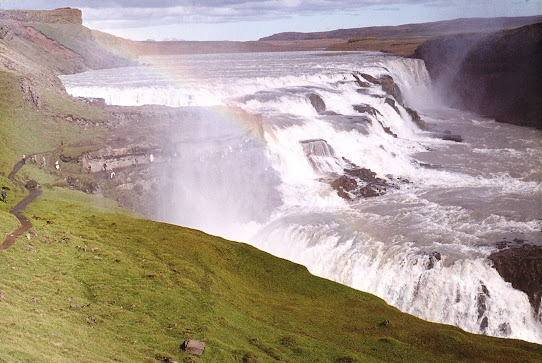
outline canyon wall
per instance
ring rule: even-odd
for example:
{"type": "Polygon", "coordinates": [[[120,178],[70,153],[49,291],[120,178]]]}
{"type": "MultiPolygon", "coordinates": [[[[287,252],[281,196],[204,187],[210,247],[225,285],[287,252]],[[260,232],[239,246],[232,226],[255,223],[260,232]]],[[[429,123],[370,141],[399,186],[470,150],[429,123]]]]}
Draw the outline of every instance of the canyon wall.
{"type": "Polygon", "coordinates": [[[10,11],[0,10],[0,19],[9,19],[21,22],[30,23],[34,22],[54,24],[71,24],[82,25],[82,13],[80,9],[64,8],[51,10],[8,10],[10,11]]]}
{"type": "Polygon", "coordinates": [[[542,62],[542,22],[514,29],[490,33],[463,34],[443,37],[427,41],[417,48],[414,56],[423,59],[435,84],[440,87],[445,99],[451,106],[470,110],[498,121],[542,129],[542,74],[540,70],[542,62]]]}

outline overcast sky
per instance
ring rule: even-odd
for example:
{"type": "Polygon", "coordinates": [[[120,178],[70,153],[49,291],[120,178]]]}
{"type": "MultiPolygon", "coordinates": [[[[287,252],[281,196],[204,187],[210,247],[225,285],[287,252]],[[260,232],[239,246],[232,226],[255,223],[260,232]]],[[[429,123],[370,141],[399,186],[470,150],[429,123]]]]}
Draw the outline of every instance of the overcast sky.
{"type": "Polygon", "coordinates": [[[153,39],[158,40],[176,39],[181,40],[255,40],[275,33],[289,31],[307,32],[382,25],[394,25],[444,20],[465,17],[489,17],[542,15],[542,0],[85,0],[0,0],[0,9],[52,9],[62,7],[75,7],[83,10],[83,20],[85,26],[135,40],[153,39]]]}

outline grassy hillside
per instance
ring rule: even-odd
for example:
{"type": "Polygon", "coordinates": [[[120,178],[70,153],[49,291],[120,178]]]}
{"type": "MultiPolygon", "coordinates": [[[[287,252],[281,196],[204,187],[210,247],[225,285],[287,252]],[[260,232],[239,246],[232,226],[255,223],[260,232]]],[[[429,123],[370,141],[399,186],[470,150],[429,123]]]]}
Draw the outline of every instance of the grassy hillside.
{"type": "Polygon", "coordinates": [[[428,323],[392,308],[378,298],[311,275],[303,267],[274,257],[244,244],[231,242],[196,231],[132,217],[108,200],[58,188],[48,189],[26,212],[36,227],[29,239],[23,236],[13,248],[0,254],[1,289],[0,361],[64,361],[68,362],[147,361],[163,360],[167,357],[179,361],[188,355],[178,348],[185,338],[201,339],[207,342],[206,352],[197,360],[209,362],[230,361],[265,362],[279,360],[303,362],[408,361],[481,361],[494,362],[535,361],[542,353],[542,347],[522,342],[472,335],[450,326],[428,323]],[[391,321],[389,326],[378,326],[385,319],[391,321]]]}

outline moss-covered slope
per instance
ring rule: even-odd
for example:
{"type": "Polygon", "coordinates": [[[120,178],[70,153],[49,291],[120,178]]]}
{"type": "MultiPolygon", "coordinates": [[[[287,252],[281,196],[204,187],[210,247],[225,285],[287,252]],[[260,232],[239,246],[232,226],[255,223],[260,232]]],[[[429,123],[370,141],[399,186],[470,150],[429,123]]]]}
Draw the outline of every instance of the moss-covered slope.
{"type": "Polygon", "coordinates": [[[429,323],[400,312],[374,296],[310,275],[304,267],[271,256],[247,245],[228,241],[185,228],[134,218],[108,200],[55,188],[47,190],[26,212],[34,224],[35,231],[20,239],[15,246],[0,254],[0,288],[3,292],[0,304],[0,358],[9,361],[150,361],[166,357],[180,361],[186,354],[178,346],[187,338],[204,340],[208,346],[199,361],[270,361],[279,360],[305,362],[400,361],[483,361],[492,362],[535,361],[542,353],[542,347],[524,342],[472,335],[450,326],[429,323]],[[380,325],[385,319],[391,323],[386,326],[380,325]]]}

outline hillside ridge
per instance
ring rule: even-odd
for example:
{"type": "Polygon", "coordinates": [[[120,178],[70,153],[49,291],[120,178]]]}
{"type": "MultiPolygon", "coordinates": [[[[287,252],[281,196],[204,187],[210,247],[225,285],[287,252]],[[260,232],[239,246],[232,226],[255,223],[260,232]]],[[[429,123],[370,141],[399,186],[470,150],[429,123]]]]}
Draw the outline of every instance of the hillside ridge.
{"type": "Polygon", "coordinates": [[[429,37],[453,33],[461,33],[491,31],[518,27],[535,23],[542,21],[542,16],[530,16],[528,17],[510,17],[488,18],[461,18],[434,22],[420,23],[413,23],[394,26],[376,26],[355,28],[341,29],[319,32],[286,32],[278,33],[265,37],[259,39],[259,41],[328,39],[336,38],[340,38],[344,39],[358,37],[401,38],[406,38],[417,36],[429,37]]]}
{"type": "Polygon", "coordinates": [[[0,10],[0,19],[8,19],[23,22],[36,22],[52,24],[71,24],[82,25],[82,11],[79,9],[72,8],[66,7],[68,8],[61,8],[53,10],[0,10]]]}

